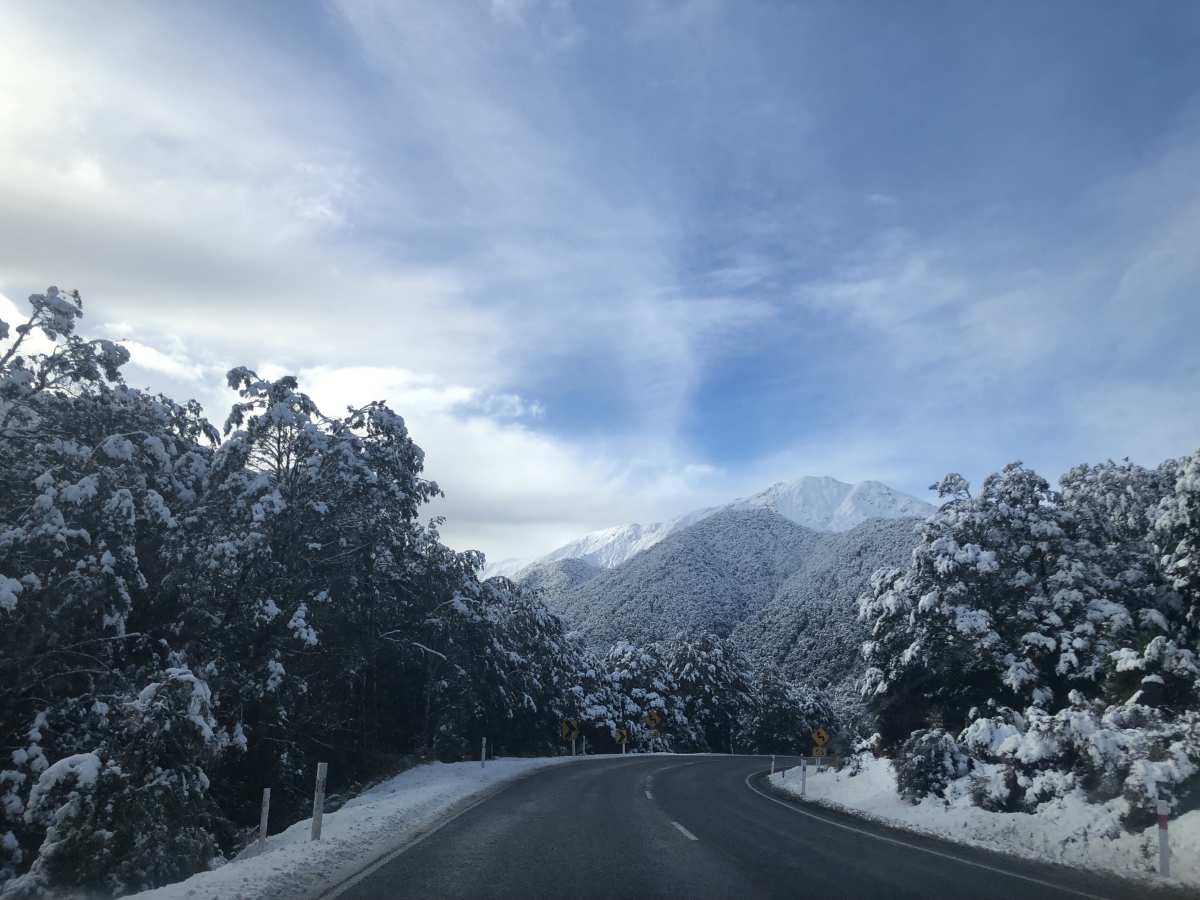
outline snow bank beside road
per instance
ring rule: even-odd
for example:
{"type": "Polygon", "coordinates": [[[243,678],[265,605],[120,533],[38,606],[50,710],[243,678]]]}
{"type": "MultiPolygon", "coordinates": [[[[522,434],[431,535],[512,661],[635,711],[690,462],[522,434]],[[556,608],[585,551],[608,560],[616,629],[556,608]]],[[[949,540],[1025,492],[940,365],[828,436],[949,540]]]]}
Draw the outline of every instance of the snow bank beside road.
{"type": "Polygon", "coordinates": [[[262,853],[253,845],[234,860],[218,868],[160,888],[133,895],[138,900],[215,900],[313,897],[329,889],[433,825],[457,803],[483,795],[523,775],[548,767],[602,756],[488,760],[487,768],[481,768],[478,761],[449,764],[434,763],[418,766],[373,787],[322,818],[322,841],[309,842],[311,819],[304,820],[269,838],[262,853]]]}
{"type": "MultiPolygon", "coordinates": [[[[1034,859],[1113,872],[1118,875],[1162,882],[1158,874],[1158,835],[1156,825],[1131,835],[1120,826],[1118,819],[1127,806],[1122,798],[1103,804],[1090,804],[1077,792],[1043,804],[1036,813],[992,813],[971,804],[965,778],[951,784],[946,801],[931,797],[914,806],[897,795],[895,775],[889,760],[867,758],[858,775],[828,770],[818,773],[810,766],[807,776],[805,798],[892,825],[956,841],[1034,859]]],[[[1200,811],[1192,811],[1170,821],[1172,883],[1200,888],[1200,811]]],[[[785,779],[779,772],[769,778],[773,787],[798,797],[800,792],[799,769],[790,769],[785,779]]]]}

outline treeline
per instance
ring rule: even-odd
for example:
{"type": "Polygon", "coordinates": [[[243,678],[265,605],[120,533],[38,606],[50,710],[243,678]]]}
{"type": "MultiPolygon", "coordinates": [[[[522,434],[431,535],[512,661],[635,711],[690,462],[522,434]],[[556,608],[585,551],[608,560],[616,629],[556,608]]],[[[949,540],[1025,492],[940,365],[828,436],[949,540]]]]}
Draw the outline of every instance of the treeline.
{"type": "Polygon", "coordinates": [[[615,750],[618,730],[626,730],[637,749],[796,751],[830,715],[819,700],[772,675],[753,676],[726,642],[701,633],[641,648],[623,644],[596,658],[538,600],[503,578],[480,582],[481,555],[448,549],[420,510],[439,488],[422,477],[423,457],[400,416],[380,402],[326,416],[290,377],[270,381],[236,368],[228,382],[241,395],[219,435],[194,401],[183,404],[124,385],[120,371],[130,356],[117,342],[84,339],[76,330],[83,311],[79,296],[52,289],[32,297],[29,321],[0,327],[0,892],[12,898],[70,886],[119,894],[184,878],[244,844],[263,786],[273,787],[273,826],[303,817],[317,760],[330,762],[331,790],[349,790],[418,758],[461,759],[477,751],[483,735],[498,754],[561,753],[560,724],[576,718],[597,750],[615,750]],[[650,709],[660,711],[655,730],[645,724],[650,709]]]}
{"type": "Polygon", "coordinates": [[[864,745],[894,757],[900,790],[913,799],[965,786],[979,805],[992,810],[1033,811],[1039,804],[1078,789],[1096,803],[1124,797],[1128,827],[1151,822],[1156,796],[1178,805],[1200,781],[1200,659],[1200,452],[1148,469],[1126,462],[1079,466],[1063,476],[1058,489],[1018,462],[987,478],[976,495],[961,476],[952,474],[933,486],[944,500],[939,512],[921,527],[909,567],[878,571],[859,605],[872,634],[864,650],[869,667],[863,688],[874,733],[864,745]]]}

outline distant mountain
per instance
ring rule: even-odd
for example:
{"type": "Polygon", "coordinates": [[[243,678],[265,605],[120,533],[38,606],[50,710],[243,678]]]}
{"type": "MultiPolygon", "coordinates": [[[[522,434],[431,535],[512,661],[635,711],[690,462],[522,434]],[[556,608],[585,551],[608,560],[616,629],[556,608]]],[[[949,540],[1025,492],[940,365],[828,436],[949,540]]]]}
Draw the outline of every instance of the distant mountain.
{"type": "Polygon", "coordinates": [[[819,531],[836,532],[847,531],[870,519],[888,519],[930,516],[936,509],[930,504],[902,493],[881,482],[868,480],[855,484],[848,484],[832,478],[810,476],[787,482],[779,482],[762,492],[744,500],[733,501],[732,508],[769,508],[797,524],[819,531]]]}
{"type": "Polygon", "coordinates": [[[545,591],[546,604],[595,645],[606,645],[624,638],[641,643],[667,638],[682,629],[701,629],[724,635],[771,600],[808,551],[820,542],[820,534],[796,525],[770,509],[725,509],[673,534],[615,568],[599,570],[595,576],[569,589],[545,591]]]}
{"type": "Polygon", "coordinates": [[[866,590],[871,576],[878,568],[907,565],[916,541],[914,530],[919,519],[877,519],[864,522],[849,531],[823,535],[819,543],[811,547],[773,597],[733,629],[731,638],[758,667],[773,667],[788,677],[821,686],[846,687],[864,671],[860,648],[867,636],[865,627],[857,621],[857,598],[866,590]]]}
{"type": "Polygon", "coordinates": [[[644,526],[636,523],[597,531],[567,544],[538,559],[535,563],[542,563],[565,559],[580,559],[602,568],[612,568],[660,542],[671,533],[687,527],[717,511],[718,508],[708,508],[689,513],[663,523],[652,523],[644,526]]]}
{"type": "Polygon", "coordinates": [[[521,585],[555,596],[578,587],[600,574],[604,570],[582,559],[567,558],[538,564],[528,568],[521,575],[521,585]]]}
{"type": "Polygon", "coordinates": [[[730,637],[759,667],[774,667],[792,679],[830,687],[844,695],[863,669],[858,648],[867,635],[857,619],[857,599],[878,567],[905,564],[911,552],[917,518],[867,520],[845,532],[818,531],[794,523],[765,504],[734,504],[671,534],[615,568],[603,569],[575,560],[559,560],[529,568],[521,583],[540,589],[546,604],[591,644],[602,649],[621,639],[641,644],[669,637],[682,630],[703,630],[730,637]]]}
{"type": "Polygon", "coordinates": [[[496,562],[487,561],[482,572],[484,578],[499,577],[513,577],[519,572],[530,565],[529,560],[525,558],[510,557],[496,562]]]}
{"type": "Polygon", "coordinates": [[[789,482],[780,482],[754,496],[736,500],[726,506],[701,509],[662,523],[624,525],[590,533],[533,561],[505,560],[485,569],[485,576],[503,575],[520,578],[526,571],[546,563],[564,559],[580,559],[602,568],[613,568],[656,545],[667,537],[723,510],[768,509],[798,525],[818,531],[829,532],[847,531],[870,519],[888,519],[930,516],[935,508],[931,505],[876,481],[849,484],[829,477],[806,476],[789,482]]]}

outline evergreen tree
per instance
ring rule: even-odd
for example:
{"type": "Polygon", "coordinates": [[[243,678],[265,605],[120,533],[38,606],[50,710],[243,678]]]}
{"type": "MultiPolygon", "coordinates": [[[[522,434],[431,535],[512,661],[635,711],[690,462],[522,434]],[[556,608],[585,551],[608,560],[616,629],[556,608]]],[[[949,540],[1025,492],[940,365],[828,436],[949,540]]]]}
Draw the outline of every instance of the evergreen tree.
{"type": "Polygon", "coordinates": [[[1200,634],[1200,449],[1194,453],[1162,468],[1162,478],[1170,480],[1170,486],[1158,507],[1154,510],[1152,536],[1160,561],[1162,573],[1171,588],[1178,593],[1186,621],[1193,639],[1200,634]]]}
{"type": "Polygon", "coordinates": [[[879,573],[861,602],[861,613],[873,630],[864,652],[870,665],[863,686],[890,742],[925,724],[957,732],[966,724],[970,710],[991,700],[1014,706],[1060,707],[1072,689],[1094,697],[1102,690],[1105,667],[1112,653],[1132,639],[1136,626],[1129,604],[1137,606],[1150,599],[1139,593],[1145,579],[1127,568],[1136,551],[1123,556],[1101,541],[1113,517],[1097,508],[1088,489],[1088,473],[1078,471],[1066,481],[1071,500],[1065,503],[1040,476],[1015,462],[987,478],[978,497],[971,497],[961,476],[951,475],[935,486],[946,501],[936,515],[922,526],[909,568],[879,573]]]}
{"type": "Polygon", "coordinates": [[[836,730],[836,719],[830,706],[813,691],[787,682],[777,672],[768,669],[757,673],[753,682],[753,692],[751,702],[742,714],[739,724],[740,742],[745,750],[764,753],[807,755],[811,752],[813,731],[823,727],[828,733],[836,730]]]}
{"type": "Polygon", "coordinates": [[[614,724],[627,732],[634,746],[652,750],[668,749],[676,735],[686,734],[688,727],[684,699],[658,645],[639,646],[620,641],[609,650],[602,663],[603,676],[615,699],[614,724]]]}
{"type": "Polygon", "coordinates": [[[729,641],[706,633],[690,636],[683,633],[663,645],[661,653],[683,707],[684,724],[677,736],[679,749],[731,752],[739,743],[746,747],[745,736],[739,733],[738,723],[743,713],[752,703],[752,690],[747,665],[729,641]]]}

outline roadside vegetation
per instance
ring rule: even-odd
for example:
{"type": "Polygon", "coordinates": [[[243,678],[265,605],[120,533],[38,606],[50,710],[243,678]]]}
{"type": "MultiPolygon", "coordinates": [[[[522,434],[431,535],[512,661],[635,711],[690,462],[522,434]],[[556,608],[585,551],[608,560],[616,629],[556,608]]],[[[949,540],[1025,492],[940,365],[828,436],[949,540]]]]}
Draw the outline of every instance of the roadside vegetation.
{"type": "Polygon", "coordinates": [[[81,336],[82,299],[53,287],[32,297],[29,320],[0,328],[0,895],[33,897],[54,888],[83,888],[117,895],[183,878],[239,850],[257,821],[261,788],[271,787],[273,831],[304,816],[317,761],[329,762],[330,791],[347,791],[418,759],[458,760],[479,752],[481,737],[502,756],[564,753],[562,722],[574,719],[592,749],[614,752],[622,731],[635,749],[795,751],[830,715],[820,699],[772,675],[756,676],[727,641],[698,632],[642,647],[621,643],[605,654],[588,651],[536,597],[505,579],[480,580],[482,555],[448,548],[421,509],[440,489],[423,476],[424,458],[401,416],[379,401],[333,415],[319,409],[291,376],[269,381],[242,367],[227,374],[239,398],[219,432],[195,402],[181,403],[128,386],[120,373],[130,354],[118,343],[81,336]]]}
{"type": "Polygon", "coordinates": [[[1076,466],[1062,478],[1058,488],[1017,462],[986,479],[976,494],[960,475],[951,474],[934,486],[945,501],[937,514],[921,526],[909,566],[879,570],[859,604],[872,635],[865,648],[866,747],[893,758],[899,792],[912,801],[968,790],[976,806],[996,812],[1030,812],[1070,794],[1098,804],[1121,799],[1120,822],[1131,830],[1153,823],[1157,799],[1168,800],[1174,812],[1196,807],[1200,767],[1200,664],[1196,652],[1200,623],[1200,452],[1147,470],[1128,461],[1076,466]]]}

